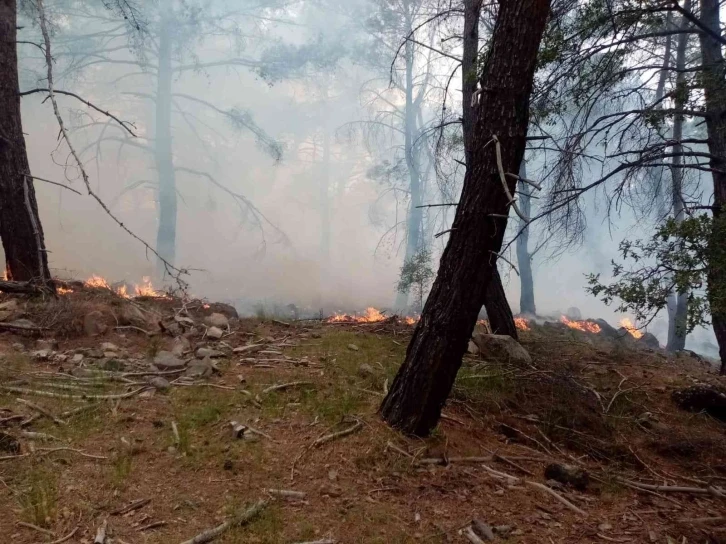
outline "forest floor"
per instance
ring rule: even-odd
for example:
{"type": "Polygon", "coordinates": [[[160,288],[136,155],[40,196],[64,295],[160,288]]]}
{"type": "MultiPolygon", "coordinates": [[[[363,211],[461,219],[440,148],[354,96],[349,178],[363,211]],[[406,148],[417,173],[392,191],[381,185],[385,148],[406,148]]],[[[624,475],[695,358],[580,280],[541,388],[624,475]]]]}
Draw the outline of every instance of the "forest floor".
{"type": "Polygon", "coordinates": [[[46,302],[29,302],[17,297],[23,316],[43,328],[42,337],[5,332],[0,339],[0,541],[24,543],[65,542],[91,543],[105,524],[108,543],[182,543],[265,500],[259,515],[224,532],[216,542],[263,543],[331,542],[348,543],[463,543],[473,518],[492,526],[494,541],[517,543],[704,543],[726,538],[726,499],[711,490],[726,481],[726,424],[707,415],[680,411],[671,400],[672,391],[698,383],[724,384],[712,369],[692,357],[668,357],[656,351],[606,350],[567,331],[523,332],[521,340],[534,359],[525,367],[467,356],[439,425],[429,439],[406,438],[383,424],[376,411],[403,358],[412,327],[394,322],[366,324],[284,323],[254,319],[231,319],[220,340],[211,340],[201,323],[212,308],[175,301],[116,300],[104,294],[74,293],[46,302]],[[97,324],[84,317],[96,311],[95,318],[129,314],[125,306],[157,311],[167,333],[145,334],[142,326],[110,323],[102,336],[87,336],[97,324]],[[580,467],[590,475],[583,489],[555,486],[554,494],[530,483],[554,485],[543,474],[553,461],[580,467]],[[174,351],[188,365],[200,346],[212,350],[213,358],[176,370],[167,356],[162,377],[151,362],[163,351],[174,351]],[[170,337],[182,331],[190,343],[170,337]],[[247,427],[235,432],[231,421],[247,427]],[[642,484],[666,487],[640,490],[642,484]]]}

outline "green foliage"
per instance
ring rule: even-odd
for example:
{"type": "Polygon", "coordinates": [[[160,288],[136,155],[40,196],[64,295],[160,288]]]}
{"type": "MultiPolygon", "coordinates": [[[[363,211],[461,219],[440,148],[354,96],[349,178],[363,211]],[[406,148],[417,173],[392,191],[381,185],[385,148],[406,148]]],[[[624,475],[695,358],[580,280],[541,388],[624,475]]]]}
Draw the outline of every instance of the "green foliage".
{"type": "Polygon", "coordinates": [[[411,291],[416,301],[419,312],[423,307],[423,301],[434,277],[434,273],[431,263],[431,252],[427,249],[423,248],[416,254],[406,261],[401,270],[399,281],[397,287],[398,291],[404,293],[411,291]]]}
{"type": "Polygon", "coordinates": [[[697,326],[708,324],[708,317],[713,310],[703,293],[709,264],[708,243],[713,231],[713,220],[706,214],[687,218],[681,222],[669,218],[649,241],[624,241],[619,245],[622,259],[633,263],[632,268],[626,270],[624,265],[613,262],[614,281],[609,284],[601,283],[599,274],[589,274],[587,291],[609,305],[619,298],[618,311],[634,313],[638,320],[649,321],[666,306],[668,297],[673,292],[688,292],[688,333],[697,326]]]}

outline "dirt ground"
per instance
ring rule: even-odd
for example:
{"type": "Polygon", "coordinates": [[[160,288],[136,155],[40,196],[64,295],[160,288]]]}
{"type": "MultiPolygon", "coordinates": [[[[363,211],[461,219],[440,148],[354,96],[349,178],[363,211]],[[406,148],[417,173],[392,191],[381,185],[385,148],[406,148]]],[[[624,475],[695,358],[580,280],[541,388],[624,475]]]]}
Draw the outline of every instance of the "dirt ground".
{"type": "MultiPolygon", "coordinates": [[[[394,322],[366,324],[282,323],[271,320],[231,320],[221,339],[213,341],[205,334],[201,317],[176,301],[166,301],[159,312],[188,318],[182,360],[192,359],[199,346],[216,350],[213,375],[181,381],[179,372],[155,376],[150,362],[163,350],[173,350],[175,330],[146,335],[143,327],[109,328],[105,335],[89,337],[53,318],[35,316],[35,323],[51,323],[41,336],[59,341],[48,353],[39,353],[38,335],[4,332],[0,338],[0,541],[25,543],[64,542],[92,543],[99,527],[107,523],[108,543],[182,543],[265,500],[259,516],[222,534],[216,542],[289,543],[324,541],[355,543],[469,542],[465,533],[474,518],[492,526],[495,541],[515,543],[717,543],[726,532],[726,500],[717,491],[726,481],[726,425],[708,414],[679,411],[671,399],[672,391],[698,383],[724,384],[714,371],[690,356],[668,357],[656,351],[605,348],[569,331],[536,329],[522,334],[522,343],[534,358],[531,366],[467,356],[437,430],[426,440],[402,436],[381,422],[376,411],[402,360],[412,327],[394,322]],[[545,467],[554,462],[580,467],[590,475],[585,489],[555,486],[554,493],[532,484],[546,484],[545,467]],[[96,356],[102,342],[115,343],[116,353],[96,356]],[[247,427],[241,434],[234,433],[232,421],[247,427]],[[169,383],[150,386],[148,381],[161,377],[169,383]],[[55,418],[39,416],[38,407],[55,418]],[[642,484],[664,488],[641,489],[642,484]]],[[[30,319],[40,306],[24,306],[30,319]]]]}

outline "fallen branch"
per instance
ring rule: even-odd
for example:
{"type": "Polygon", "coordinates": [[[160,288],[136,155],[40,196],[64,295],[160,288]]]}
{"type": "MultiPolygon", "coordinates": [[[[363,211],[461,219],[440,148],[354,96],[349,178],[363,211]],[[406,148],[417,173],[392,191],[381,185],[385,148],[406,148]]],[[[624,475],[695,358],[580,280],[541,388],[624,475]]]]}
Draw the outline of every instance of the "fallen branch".
{"type": "Polygon", "coordinates": [[[163,526],[164,526],[168,523],[165,521],[157,521],[148,524],[144,526],[138,528],[138,531],[141,532],[163,526]]]}
{"type": "Polygon", "coordinates": [[[267,493],[273,496],[278,497],[297,499],[304,499],[307,493],[303,492],[291,490],[276,489],[264,489],[267,493]]]}
{"type": "Polygon", "coordinates": [[[484,544],[484,541],[477,536],[474,532],[471,526],[469,526],[463,531],[463,535],[473,544],[484,544]]]}
{"type": "Polygon", "coordinates": [[[306,386],[310,386],[315,385],[311,382],[305,381],[298,381],[294,382],[286,383],[271,386],[267,388],[262,391],[263,394],[267,394],[274,391],[278,391],[287,389],[293,387],[306,386]]]}
{"type": "Polygon", "coordinates": [[[112,515],[122,515],[134,510],[136,510],[150,503],[152,499],[150,498],[145,498],[134,501],[126,506],[118,508],[110,513],[112,515]]]}
{"type": "Polygon", "coordinates": [[[41,294],[42,290],[37,285],[30,282],[0,280],[0,291],[5,293],[20,294],[41,294]]]}
{"type": "Polygon", "coordinates": [[[314,447],[318,447],[324,444],[337,439],[345,437],[354,433],[362,429],[363,425],[361,422],[357,422],[356,424],[349,428],[344,430],[321,437],[314,441],[312,445],[314,447]]]}
{"type": "Polygon", "coordinates": [[[45,543],[46,544],[60,544],[69,540],[74,536],[79,529],[79,527],[75,527],[69,534],[65,536],[51,542],[45,543]]]}
{"type": "Polygon", "coordinates": [[[34,530],[42,533],[55,538],[56,534],[51,531],[30,523],[22,521],[17,521],[16,525],[34,530]]]}
{"type": "Polygon", "coordinates": [[[703,488],[694,487],[674,486],[660,485],[646,484],[622,478],[616,478],[619,482],[634,488],[650,491],[668,493],[680,493],[702,495],[714,495],[722,498],[726,498],[726,495],[719,489],[713,487],[703,488]]]}
{"type": "Polygon", "coordinates": [[[67,422],[58,418],[51,413],[46,409],[36,404],[21,398],[16,398],[16,401],[38,412],[44,416],[52,420],[55,424],[60,425],[67,425],[67,422]]]}
{"type": "Polygon", "coordinates": [[[91,394],[85,395],[75,395],[56,393],[40,390],[32,390],[18,387],[8,386],[0,386],[0,390],[2,390],[18,394],[32,395],[66,399],[81,400],[87,399],[98,400],[109,400],[124,399],[132,397],[144,390],[149,388],[145,386],[124,394],[100,395],[91,394]]]}
{"type": "Polygon", "coordinates": [[[248,523],[261,513],[267,505],[267,501],[260,500],[248,509],[217,526],[201,533],[189,540],[182,542],[182,544],[203,544],[212,541],[233,527],[238,526],[242,526],[248,523]]]}

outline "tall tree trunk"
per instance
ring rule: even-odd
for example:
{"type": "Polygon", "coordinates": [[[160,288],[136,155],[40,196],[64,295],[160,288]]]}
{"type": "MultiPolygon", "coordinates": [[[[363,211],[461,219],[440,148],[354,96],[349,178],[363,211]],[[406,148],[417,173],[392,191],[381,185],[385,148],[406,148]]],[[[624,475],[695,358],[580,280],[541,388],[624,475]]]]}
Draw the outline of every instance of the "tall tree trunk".
{"type": "MultiPolygon", "coordinates": [[[[159,45],[155,121],[155,151],[154,155],[158,178],[159,219],[157,235],[157,251],[168,263],[175,264],[176,250],[177,200],[175,173],[173,159],[171,125],[172,96],[172,36],[173,30],[169,2],[162,4],[162,18],[159,36],[159,45]]],[[[164,265],[160,260],[157,269],[158,276],[163,277],[165,270],[164,265]]]]}
{"type": "MultiPolygon", "coordinates": [[[[506,173],[517,172],[523,158],[529,114],[529,104],[538,50],[549,12],[550,0],[509,0],[501,3],[490,46],[481,77],[482,92],[473,130],[473,144],[460,199],[449,240],[441,259],[437,277],[408,347],[406,357],[381,407],[382,416],[389,424],[407,433],[426,436],[437,424],[441,410],[452,387],[494,271],[496,253],[501,249],[510,203],[501,179],[498,162],[506,173]]],[[[503,182],[510,194],[515,193],[516,179],[508,177],[503,182]]]]}
{"type": "MultiPolygon", "coordinates": [[[[682,144],[684,119],[683,114],[676,114],[673,121],[672,139],[676,143],[672,149],[675,154],[672,160],[671,176],[672,180],[671,196],[674,219],[679,223],[684,220],[684,207],[682,185],[683,177],[682,158],[679,154],[684,153],[682,144]]],[[[685,349],[688,306],[688,292],[678,292],[671,295],[668,306],[669,314],[669,324],[667,344],[667,350],[673,352],[685,349]]],[[[688,93],[685,70],[686,66],[686,52],[689,36],[688,32],[689,20],[684,16],[681,21],[680,26],[682,33],[678,35],[678,39],[676,51],[676,67],[677,71],[675,100],[674,109],[683,111],[687,102],[688,93]]],[[[682,8],[690,12],[691,6],[691,0],[685,0],[682,8]]]]}
{"type": "MultiPolygon", "coordinates": [[[[406,233],[407,238],[404,262],[410,261],[421,249],[421,239],[423,224],[421,185],[418,143],[419,130],[417,124],[417,105],[414,99],[414,43],[408,40],[405,46],[405,86],[405,140],[404,144],[405,160],[409,177],[409,186],[410,196],[406,233]]],[[[408,292],[398,291],[395,304],[396,310],[406,310],[408,306],[408,292]]],[[[406,2],[407,35],[411,31],[413,22],[406,2]]]]}
{"type": "Polygon", "coordinates": [[[17,49],[17,6],[15,0],[0,0],[0,235],[5,253],[7,278],[17,281],[34,281],[45,284],[51,280],[49,271],[42,227],[39,216],[33,181],[30,175],[29,163],[22,128],[19,89],[17,49]]]}
{"type": "MultiPolygon", "coordinates": [[[[465,159],[467,166],[471,163],[474,143],[474,125],[476,121],[475,114],[478,107],[473,103],[478,100],[475,96],[478,78],[479,32],[479,21],[483,0],[465,0],[465,18],[462,65],[462,92],[463,128],[465,159]]],[[[491,281],[485,292],[483,305],[485,308],[490,327],[494,333],[508,335],[516,339],[518,335],[511,309],[506,297],[501,279],[495,264],[491,281]]]]}
{"type": "MultiPolygon", "coordinates": [[[[527,314],[536,315],[532,266],[532,257],[529,252],[529,227],[524,220],[520,218],[518,229],[522,231],[517,239],[516,244],[517,259],[520,276],[520,314],[527,314]]],[[[519,200],[522,213],[527,217],[531,216],[531,193],[534,189],[524,182],[519,182],[519,200]]],[[[520,177],[526,178],[527,174],[525,161],[523,161],[520,167],[519,173],[520,177]]]]}
{"type": "MultiPolygon", "coordinates": [[[[708,142],[714,187],[713,210],[713,227],[708,249],[708,283],[707,292],[714,330],[719,347],[721,362],[721,374],[726,373],[726,215],[723,208],[726,203],[726,69],[720,43],[706,32],[699,33],[703,70],[701,79],[704,91],[704,98],[707,112],[706,123],[708,135],[708,142]]],[[[701,23],[714,34],[721,36],[719,9],[719,0],[700,0],[701,23]]]]}

